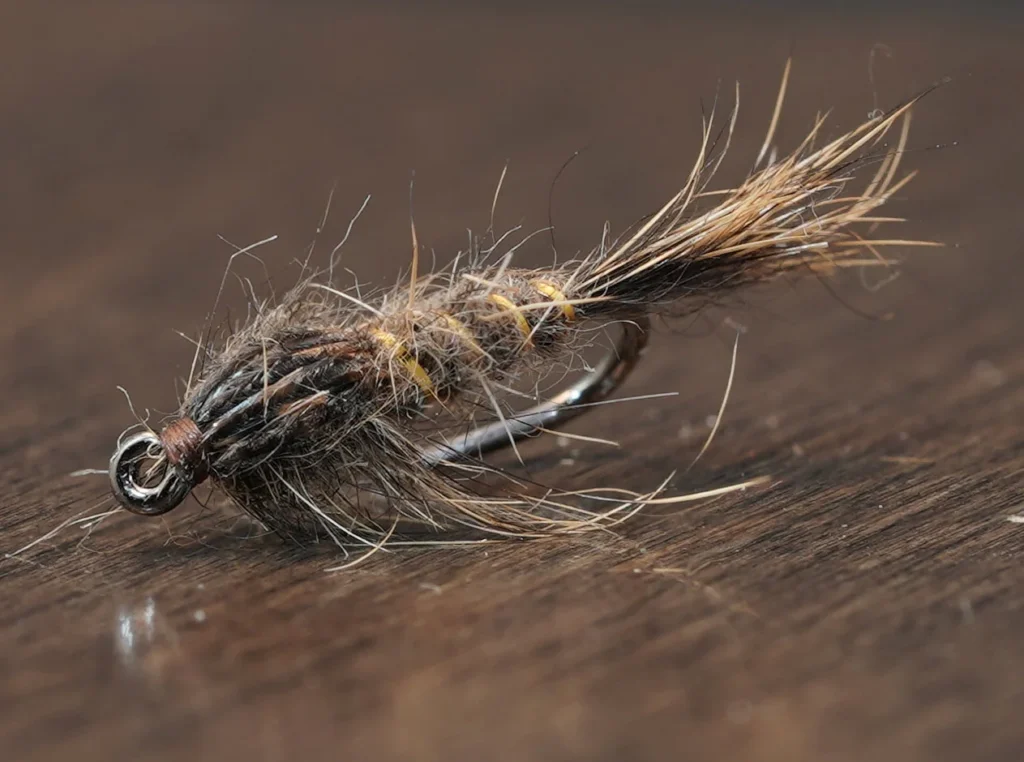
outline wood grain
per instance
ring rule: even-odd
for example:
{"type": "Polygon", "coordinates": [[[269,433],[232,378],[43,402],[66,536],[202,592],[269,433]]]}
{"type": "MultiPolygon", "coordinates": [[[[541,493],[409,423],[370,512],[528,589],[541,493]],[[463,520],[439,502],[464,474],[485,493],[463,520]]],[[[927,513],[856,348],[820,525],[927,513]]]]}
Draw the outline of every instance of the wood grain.
{"type": "MultiPolygon", "coordinates": [[[[693,159],[703,106],[742,83],[741,126],[721,181],[737,180],[757,152],[786,55],[795,54],[791,96],[777,140],[792,147],[818,110],[833,107],[833,133],[945,75],[954,77],[916,111],[908,164],[923,171],[893,208],[910,219],[902,234],[946,241],[945,250],[908,250],[902,278],[873,293],[853,275],[834,284],[843,300],[889,321],[864,319],[814,282],[772,288],[701,322],[661,333],[623,395],[678,392],[680,396],[612,406],[582,418],[572,431],[620,438],[624,447],[530,445],[532,473],[561,485],[648,488],[693,459],[729,372],[730,318],[746,326],[728,418],[706,457],[672,488],[697,491],[764,473],[776,478],[772,488],[642,515],[618,535],[582,540],[382,553],[349,573],[324,573],[339,558],[328,548],[290,548],[223,513],[194,505],[161,521],[119,516],[91,533],[73,527],[0,567],[0,758],[13,760],[344,759],[642,760],[1018,760],[1023,753],[1024,526],[1009,519],[1024,512],[1024,324],[1021,201],[1024,54],[1019,16],[871,10],[863,15],[554,9],[383,13],[323,4],[127,3],[26,5],[3,11],[0,151],[4,155],[0,284],[0,550],[10,553],[105,498],[103,478],[70,478],[75,469],[103,466],[130,413],[116,385],[127,387],[137,408],[172,409],[192,351],[173,329],[194,335],[204,325],[231,247],[279,234],[261,253],[276,287],[289,284],[335,188],[319,250],[335,245],[367,192],[374,196],[344,255],[364,283],[389,284],[408,257],[408,182],[413,169],[419,238],[445,259],[487,222],[494,185],[508,160],[497,225],[546,226],[550,183],[565,159],[582,149],[551,193],[560,252],[591,247],[607,217],[619,229],[672,193],[693,159]]],[[[229,279],[228,307],[244,309],[243,291],[229,279]]],[[[551,256],[543,236],[523,261],[551,256]]],[[[257,264],[239,270],[264,288],[257,264]]]]}

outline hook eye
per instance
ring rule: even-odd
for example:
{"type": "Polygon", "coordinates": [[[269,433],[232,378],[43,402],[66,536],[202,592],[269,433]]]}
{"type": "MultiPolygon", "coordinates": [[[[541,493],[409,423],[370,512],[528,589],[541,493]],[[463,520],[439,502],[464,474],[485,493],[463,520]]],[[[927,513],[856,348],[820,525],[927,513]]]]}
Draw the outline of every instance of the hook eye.
{"type": "Polygon", "coordinates": [[[192,483],[183,472],[165,459],[162,464],[163,474],[141,473],[143,465],[154,457],[154,452],[163,452],[163,443],[157,435],[149,431],[143,431],[125,439],[111,458],[109,472],[112,490],[118,501],[128,510],[139,515],[152,516],[165,514],[180,504],[192,489],[192,483]]]}

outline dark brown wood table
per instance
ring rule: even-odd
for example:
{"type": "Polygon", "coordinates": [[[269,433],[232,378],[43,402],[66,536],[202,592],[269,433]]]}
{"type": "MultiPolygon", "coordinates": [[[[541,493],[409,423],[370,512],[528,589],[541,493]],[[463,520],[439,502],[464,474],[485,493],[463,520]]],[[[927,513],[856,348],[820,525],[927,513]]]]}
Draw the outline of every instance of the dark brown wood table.
{"type": "MultiPolygon", "coordinates": [[[[538,441],[523,449],[536,476],[569,488],[611,485],[645,490],[695,457],[723,394],[735,322],[745,326],[727,418],[708,452],[672,489],[698,491],[769,473],[774,486],[641,515],[614,536],[464,548],[394,549],[344,573],[325,573],[340,557],[329,545],[291,548],[221,509],[190,505],[162,520],[119,515],[91,530],[76,525],[0,564],[0,757],[4,760],[567,760],[1016,760],[1024,756],[1024,344],[1024,99],[1024,28],[1019,17],[988,11],[764,11],[552,7],[389,12],[304,3],[7,3],[0,26],[0,219],[0,551],[10,555],[79,512],[104,510],[106,480],[70,472],[104,467],[119,432],[133,420],[118,384],[140,409],[171,412],[193,348],[173,331],[196,335],[211,308],[231,247],[280,236],[260,251],[275,286],[291,284],[334,188],[320,247],[334,246],[367,193],[374,195],[342,259],[364,282],[388,285],[408,259],[408,184],[413,170],[419,239],[444,260],[487,224],[495,183],[509,162],[495,224],[545,227],[550,199],[559,252],[595,245],[606,218],[619,230],[676,190],[697,150],[701,109],[743,87],[739,127],[721,183],[740,179],[757,153],[787,56],[795,66],[777,143],[794,147],[819,110],[834,108],[826,127],[833,135],[946,75],[953,79],[916,109],[906,166],[922,172],[892,208],[909,219],[899,235],[945,241],[945,249],[906,249],[900,278],[873,291],[853,272],[831,284],[836,296],[814,281],[769,288],[698,322],[662,332],[622,395],[679,394],[606,407],[572,424],[573,433],[619,438],[622,448],[538,441]],[[558,167],[581,150],[551,191],[558,167]]],[[[244,291],[230,278],[225,309],[244,310],[244,291]]],[[[523,261],[548,259],[550,241],[540,236],[523,261]]]]}

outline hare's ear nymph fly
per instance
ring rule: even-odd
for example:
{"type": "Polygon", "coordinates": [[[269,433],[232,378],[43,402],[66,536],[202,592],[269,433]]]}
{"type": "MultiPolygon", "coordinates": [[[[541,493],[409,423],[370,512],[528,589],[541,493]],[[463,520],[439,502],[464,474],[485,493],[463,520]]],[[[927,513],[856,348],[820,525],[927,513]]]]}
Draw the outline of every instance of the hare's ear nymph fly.
{"type": "MultiPolygon", "coordinates": [[[[911,106],[928,91],[818,146],[825,118],[813,122],[805,138],[789,153],[775,151],[774,138],[789,72],[788,64],[767,134],[750,174],[736,187],[709,191],[708,184],[728,148],[737,116],[733,110],[719,144],[713,117],[706,121],[697,157],[677,194],[613,240],[605,235],[588,255],[535,270],[512,265],[512,255],[532,237],[504,244],[519,228],[484,245],[476,241],[441,271],[419,275],[416,229],[412,228],[412,273],[391,291],[371,294],[339,287],[330,274],[304,270],[298,285],[279,302],[264,304],[218,348],[201,347],[208,360],[189,382],[178,415],[158,433],[149,430],[124,438],[110,462],[110,481],[117,500],[133,513],[153,516],[169,512],[207,478],[257,521],[286,538],[329,538],[340,545],[379,549],[402,526],[483,533],[498,538],[530,538],[608,529],[647,505],[682,502],[764,483],[757,479],[696,495],[660,497],[668,481],[653,482],[648,493],[632,493],[604,484],[574,491],[555,490],[484,461],[486,453],[553,430],[605,402],[642,356],[652,317],[693,316],[743,289],[785,277],[822,276],[845,268],[892,267],[882,247],[932,244],[874,232],[901,218],[879,213],[912,179],[898,170],[907,147],[911,106]],[[619,338],[595,366],[583,360],[607,329],[619,338]]],[[[580,437],[587,441],[618,445],[606,439],[580,437]]]]}

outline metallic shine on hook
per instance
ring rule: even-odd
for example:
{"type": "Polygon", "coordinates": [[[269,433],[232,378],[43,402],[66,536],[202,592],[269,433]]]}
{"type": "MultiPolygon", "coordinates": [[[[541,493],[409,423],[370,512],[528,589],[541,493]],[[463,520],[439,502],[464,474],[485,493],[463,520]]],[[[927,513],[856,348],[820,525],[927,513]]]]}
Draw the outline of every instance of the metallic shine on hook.
{"type": "Polygon", "coordinates": [[[185,499],[194,485],[183,471],[166,460],[162,463],[163,475],[157,483],[151,486],[140,484],[141,468],[146,460],[153,457],[154,452],[163,452],[163,444],[159,436],[151,431],[142,431],[123,440],[111,459],[109,472],[112,490],[118,501],[128,510],[139,515],[152,516],[161,515],[173,509],[185,499]]]}

